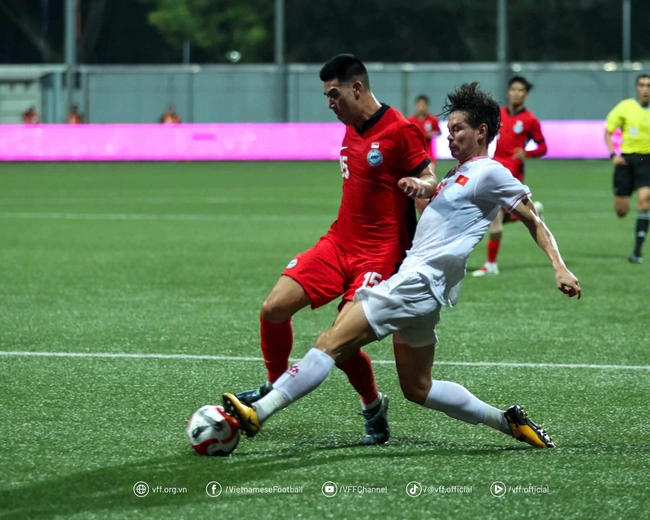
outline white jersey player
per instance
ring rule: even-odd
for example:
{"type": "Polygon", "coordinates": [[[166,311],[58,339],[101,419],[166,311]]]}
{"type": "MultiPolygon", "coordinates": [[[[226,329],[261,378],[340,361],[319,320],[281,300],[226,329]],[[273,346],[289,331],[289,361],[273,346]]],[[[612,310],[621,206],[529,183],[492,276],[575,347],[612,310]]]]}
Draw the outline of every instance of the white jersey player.
{"type": "Polygon", "coordinates": [[[465,275],[467,259],[484,235],[487,228],[502,206],[511,211],[530,195],[529,188],[515,179],[505,167],[490,158],[479,156],[457,166],[439,183],[431,202],[424,210],[417,226],[412,248],[408,253],[398,273],[374,291],[363,289],[357,290],[356,299],[363,301],[365,315],[379,339],[399,331],[404,339],[411,347],[421,347],[437,343],[434,327],[438,324],[441,306],[454,306],[458,300],[461,281],[465,275]]]}
{"type": "Polygon", "coordinates": [[[548,256],[554,269],[558,289],[570,297],[582,295],[578,280],[566,268],[552,234],[536,213],[528,188],[515,179],[504,167],[487,158],[487,147],[499,131],[500,106],[474,83],[463,85],[449,95],[445,109],[449,117],[449,145],[452,155],[460,162],[439,184],[434,193],[415,178],[403,178],[398,183],[408,195],[421,198],[432,197],[418,224],[413,246],[397,274],[377,286],[358,290],[354,302],[339,317],[333,326],[319,336],[314,348],[276,382],[273,391],[249,408],[230,393],[224,395],[226,410],[235,416],[249,436],[255,435],[270,416],[316,388],[326,377],[337,361],[343,361],[364,345],[393,333],[402,338],[394,344],[396,365],[402,391],[407,399],[471,424],[482,423],[538,448],[551,448],[555,446],[547,432],[529,419],[521,404],[503,411],[483,402],[462,386],[452,382],[432,380],[431,375],[436,341],[435,327],[438,322],[441,306],[452,306],[457,302],[468,256],[481,239],[501,206],[512,212],[527,226],[533,238],[548,256]]]}

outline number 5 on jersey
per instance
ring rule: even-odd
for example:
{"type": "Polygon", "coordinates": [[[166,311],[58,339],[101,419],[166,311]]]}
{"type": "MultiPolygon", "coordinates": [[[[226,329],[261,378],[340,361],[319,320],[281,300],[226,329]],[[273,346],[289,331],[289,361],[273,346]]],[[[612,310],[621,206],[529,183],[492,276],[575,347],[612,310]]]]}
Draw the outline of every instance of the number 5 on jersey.
{"type": "Polygon", "coordinates": [[[379,284],[382,280],[382,276],[380,273],[372,272],[367,272],[364,276],[364,281],[361,287],[373,287],[379,284]]]}
{"type": "Polygon", "coordinates": [[[344,179],[348,179],[350,175],[349,170],[349,168],[347,163],[348,159],[348,156],[340,156],[340,164],[342,176],[344,179]]]}

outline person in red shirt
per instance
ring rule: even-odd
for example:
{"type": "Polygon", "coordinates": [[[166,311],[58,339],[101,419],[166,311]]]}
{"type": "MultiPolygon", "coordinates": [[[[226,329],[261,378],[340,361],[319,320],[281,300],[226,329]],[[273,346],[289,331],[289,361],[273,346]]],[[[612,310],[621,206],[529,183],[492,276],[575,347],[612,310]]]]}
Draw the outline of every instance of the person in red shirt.
{"type": "MultiPolygon", "coordinates": [[[[411,244],[416,222],[413,198],[422,197],[426,190],[436,186],[436,179],[426,151],[424,134],[397,110],[378,102],[370,88],[368,73],[363,63],[353,55],[343,54],[333,58],[322,67],[320,75],[329,107],[346,127],[340,153],[340,169],[342,177],[342,199],[337,218],[328,231],[310,250],[294,256],[261,307],[261,346],[267,370],[267,382],[259,388],[237,394],[236,398],[249,406],[269,393],[274,382],[288,369],[293,340],[291,317],[304,307],[318,308],[342,296],[337,321],[346,311],[359,288],[374,286],[387,279],[397,270],[411,244]]],[[[344,371],[361,398],[365,427],[364,444],[386,443],[390,432],[387,419],[388,397],[377,390],[370,358],[360,350],[336,366],[344,371]]],[[[394,344],[406,344],[399,336],[394,336],[394,344]]]]}
{"type": "Polygon", "coordinates": [[[433,115],[429,113],[429,98],[425,95],[421,95],[416,98],[416,113],[407,118],[409,122],[413,123],[421,129],[425,136],[428,154],[432,163],[435,163],[436,154],[435,153],[435,138],[441,134],[438,119],[433,115]]]}
{"type": "MultiPolygon", "coordinates": [[[[511,78],[509,82],[508,94],[509,106],[501,108],[501,122],[500,131],[497,139],[494,159],[506,167],[517,179],[523,183],[524,177],[524,161],[529,158],[541,157],[547,153],[547,148],[541,129],[541,124],[534,114],[525,107],[525,103],[534,85],[522,76],[516,76],[511,78]],[[525,151],[526,144],[532,140],[537,144],[537,149],[525,151]]],[[[503,224],[517,219],[502,209],[488,228],[489,238],[487,249],[487,261],[482,267],[472,273],[474,277],[499,274],[497,259],[503,231],[503,224]]],[[[543,215],[543,204],[536,200],[535,207],[539,215],[543,215]]]]}

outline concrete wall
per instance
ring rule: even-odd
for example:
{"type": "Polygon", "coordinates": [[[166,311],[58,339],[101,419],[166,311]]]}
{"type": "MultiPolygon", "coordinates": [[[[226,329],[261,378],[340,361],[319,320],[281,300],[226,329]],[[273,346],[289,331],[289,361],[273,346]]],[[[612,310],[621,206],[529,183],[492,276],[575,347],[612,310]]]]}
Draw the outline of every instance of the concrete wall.
{"type": "MultiPolygon", "coordinates": [[[[292,64],[283,71],[272,65],[152,66],[122,66],[80,67],[74,98],[90,123],[155,123],[169,104],[174,104],[183,121],[200,123],[221,122],[325,122],[335,120],[327,108],[318,74],[321,65],[292,64]]],[[[640,72],[650,72],[650,63],[627,64],[589,62],[585,63],[533,63],[511,64],[506,75],[523,74],[536,85],[527,104],[541,120],[602,120],[613,106],[622,98],[634,96],[634,79],[640,72]]],[[[504,73],[495,63],[402,64],[368,64],[372,88],[378,99],[408,113],[412,111],[414,98],[421,93],[431,97],[432,112],[440,112],[446,92],[463,82],[478,81],[502,103],[506,100],[503,84],[504,73]]],[[[43,122],[62,122],[65,118],[67,96],[61,66],[49,73],[43,72],[39,82],[28,99],[17,91],[7,94],[3,88],[4,71],[11,67],[0,67],[0,121],[10,122],[29,105],[40,99],[43,122]]]]}

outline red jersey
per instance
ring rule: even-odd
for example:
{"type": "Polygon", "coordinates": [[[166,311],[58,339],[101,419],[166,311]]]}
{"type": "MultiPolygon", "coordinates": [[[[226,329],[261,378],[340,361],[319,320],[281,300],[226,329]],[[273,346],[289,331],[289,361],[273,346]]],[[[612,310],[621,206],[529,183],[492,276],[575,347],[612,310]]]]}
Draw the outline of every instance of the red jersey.
{"type": "Polygon", "coordinates": [[[507,107],[501,107],[501,125],[496,144],[494,159],[510,170],[516,178],[523,178],[524,166],[523,161],[512,158],[516,148],[524,149],[529,140],[533,140],[539,146],[536,150],[526,151],[526,157],[541,157],[547,153],[547,149],[539,120],[526,107],[512,116],[507,107]]]}
{"type": "Polygon", "coordinates": [[[337,220],[333,223],[330,231],[346,251],[353,255],[389,255],[402,260],[405,252],[410,246],[416,223],[413,201],[398,186],[398,180],[403,177],[416,175],[423,171],[430,162],[425,149],[425,140],[421,131],[414,125],[408,122],[400,112],[384,104],[358,131],[354,126],[347,126],[341,148],[340,163],[343,180],[342,198],[337,220]]]}
{"type": "Polygon", "coordinates": [[[408,119],[408,121],[418,126],[425,136],[427,151],[432,159],[435,158],[435,146],[433,146],[433,137],[426,137],[427,134],[432,131],[440,133],[439,121],[436,117],[428,113],[424,119],[419,119],[418,114],[413,114],[408,119]]]}

